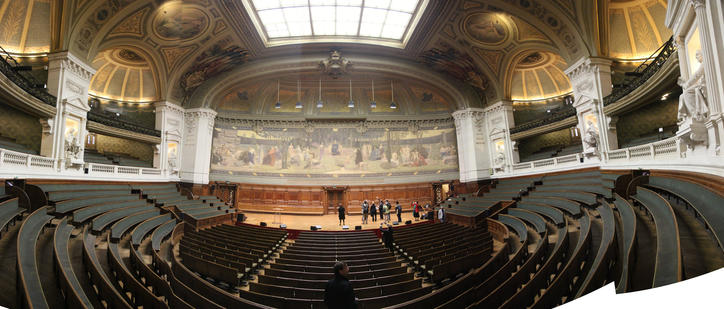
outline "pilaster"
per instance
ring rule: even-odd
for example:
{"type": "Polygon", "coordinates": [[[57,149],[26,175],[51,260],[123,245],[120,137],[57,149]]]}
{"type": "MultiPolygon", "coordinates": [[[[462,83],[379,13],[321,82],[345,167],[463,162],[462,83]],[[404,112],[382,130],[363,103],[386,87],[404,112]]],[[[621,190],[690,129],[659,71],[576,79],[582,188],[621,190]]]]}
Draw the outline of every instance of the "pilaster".
{"type": "Polygon", "coordinates": [[[573,90],[574,100],[573,105],[576,109],[578,121],[578,128],[582,135],[583,153],[587,160],[596,161],[600,159],[600,153],[616,149],[618,145],[616,136],[615,125],[611,125],[611,118],[606,117],[603,111],[603,98],[611,93],[612,89],[611,76],[611,60],[602,58],[584,57],[568,68],[565,72],[570,78],[573,90]]]}
{"type": "Polygon", "coordinates": [[[88,91],[91,79],[96,70],[67,51],[49,54],[48,83],[48,91],[57,97],[57,114],[51,119],[41,119],[43,130],[41,145],[41,155],[59,159],[59,169],[72,169],[82,171],[85,138],[87,134],[86,126],[87,120],[87,114],[90,109],[88,105],[88,91]]]}
{"type": "Polygon", "coordinates": [[[217,114],[214,110],[206,108],[195,108],[184,111],[183,136],[183,141],[181,149],[181,155],[180,176],[182,181],[190,182],[200,184],[206,184],[209,180],[211,149],[213,135],[214,123],[217,114]]]}

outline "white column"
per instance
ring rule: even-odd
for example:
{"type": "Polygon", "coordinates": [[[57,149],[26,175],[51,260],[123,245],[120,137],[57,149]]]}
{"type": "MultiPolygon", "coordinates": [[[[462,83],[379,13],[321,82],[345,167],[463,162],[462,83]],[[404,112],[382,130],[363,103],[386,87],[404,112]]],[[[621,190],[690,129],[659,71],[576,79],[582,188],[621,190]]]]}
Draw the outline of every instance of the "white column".
{"type": "Polygon", "coordinates": [[[682,87],[683,92],[680,98],[678,115],[679,119],[677,136],[686,149],[681,149],[689,160],[705,160],[705,156],[716,156],[721,154],[720,148],[724,140],[724,124],[722,120],[722,95],[724,91],[722,80],[724,65],[724,56],[720,47],[724,46],[723,40],[720,36],[722,32],[722,3],[717,1],[695,0],[672,0],[671,5],[667,7],[666,26],[672,28],[678,51],[681,76],[678,81],[682,87]]]}
{"type": "Polygon", "coordinates": [[[180,168],[182,149],[182,141],[184,129],[184,109],[178,105],[168,102],[155,102],[156,112],[156,129],[160,131],[162,140],[160,144],[156,145],[156,150],[154,154],[154,167],[162,170],[165,175],[178,177],[180,168]]]}
{"type": "Polygon", "coordinates": [[[214,110],[206,108],[196,108],[186,110],[184,116],[184,130],[183,143],[181,151],[181,161],[180,176],[182,181],[200,184],[206,184],[209,180],[209,176],[211,152],[212,141],[215,118],[217,114],[214,110]]]}
{"type": "Polygon", "coordinates": [[[460,177],[460,181],[464,183],[490,178],[490,167],[483,124],[483,109],[469,108],[457,111],[452,114],[455,122],[457,137],[460,177]]]}
{"type": "MultiPolygon", "coordinates": [[[[706,124],[709,146],[709,155],[721,155],[720,149],[724,138],[724,123],[722,120],[722,113],[724,101],[721,96],[724,92],[724,85],[722,85],[722,61],[724,58],[724,50],[717,49],[716,43],[722,44],[722,37],[717,37],[716,33],[721,34],[722,23],[724,20],[721,15],[721,11],[716,12],[716,1],[692,0],[692,4],[695,10],[696,22],[699,26],[701,41],[701,48],[703,59],[703,66],[706,83],[707,101],[709,109],[709,118],[706,124]]],[[[718,4],[718,9],[722,10],[722,4],[720,0],[718,4]]]]}
{"type": "Polygon", "coordinates": [[[42,119],[43,132],[41,144],[41,155],[55,158],[62,162],[59,166],[64,168],[73,167],[77,170],[83,163],[83,156],[86,134],[87,112],[91,109],[88,105],[88,91],[91,79],[96,71],[89,65],[66,51],[49,55],[48,82],[48,92],[57,97],[57,113],[53,119],[42,119]]]}
{"type": "Polygon", "coordinates": [[[601,58],[583,57],[564,71],[570,78],[573,90],[574,100],[573,106],[577,109],[578,127],[583,140],[583,152],[587,160],[597,161],[601,153],[618,148],[615,126],[611,130],[610,121],[603,112],[603,98],[611,93],[612,89],[611,76],[611,60],[601,58]]]}

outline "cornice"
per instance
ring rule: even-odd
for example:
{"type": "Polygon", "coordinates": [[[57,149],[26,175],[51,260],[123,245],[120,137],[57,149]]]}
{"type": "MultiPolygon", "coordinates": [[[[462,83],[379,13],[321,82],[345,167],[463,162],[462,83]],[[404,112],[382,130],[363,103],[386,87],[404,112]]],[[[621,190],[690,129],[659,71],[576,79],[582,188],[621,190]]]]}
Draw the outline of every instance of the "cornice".
{"type": "Polygon", "coordinates": [[[355,120],[351,119],[347,120],[337,120],[333,119],[327,120],[284,120],[262,119],[249,119],[220,117],[215,120],[217,125],[232,126],[256,129],[275,128],[275,129],[294,128],[357,128],[362,130],[367,129],[394,129],[429,128],[447,126],[452,125],[453,121],[450,117],[434,119],[410,120],[355,120]]]}

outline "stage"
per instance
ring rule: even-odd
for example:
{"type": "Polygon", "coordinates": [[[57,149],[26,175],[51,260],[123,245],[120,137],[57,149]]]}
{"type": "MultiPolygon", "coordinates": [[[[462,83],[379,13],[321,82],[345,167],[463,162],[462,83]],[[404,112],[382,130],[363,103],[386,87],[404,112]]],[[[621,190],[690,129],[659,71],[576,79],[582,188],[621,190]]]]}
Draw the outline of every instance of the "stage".
{"type": "MultiPolygon", "coordinates": [[[[322,226],[322,231],[343,231],[342,227],[339,223],[338,214],[318,215],[305,215],[283,214],[275,216],[275,214],[267,213],[244,212],[246,219],[243,223],[254,225],[258,225],[262,222],[266,222],[268,227],[274,227],[278,228],[281,224],[286,224],[288,229],[309,230],[311,225],[318,225],[322,226]],[[274,223],[279,219],[280,223],[274,223]]],[[[363,229],[378,229],[380,224],[385,220],[380,220],[378,213],[376,222],[373,222],[368,216],[368,224],[362,224],[362,215],[347,215],[345,222],[349,227],[349,230],[354,230],[355,226],[361,225],[363,229]]],[[[405,221],[410,220],[414,223],[428,222],[428,220],[421,220],[415,221],[412,212],[403,212],[400,226],[404,226],[405,221]]],[[[397,220],[397,216],[392,213],[390,217],[391,223],[397,220]]]]}

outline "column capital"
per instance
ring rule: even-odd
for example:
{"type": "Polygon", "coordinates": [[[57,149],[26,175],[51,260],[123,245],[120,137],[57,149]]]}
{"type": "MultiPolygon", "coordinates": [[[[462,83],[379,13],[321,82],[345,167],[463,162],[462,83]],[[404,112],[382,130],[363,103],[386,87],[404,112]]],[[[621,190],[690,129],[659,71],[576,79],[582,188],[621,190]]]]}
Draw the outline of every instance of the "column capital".
{"type": "Polygon", "coordinates": [[[166,101],[160,101],[154,103],[154,107],[156,108],[156,111],[173,112],[173,113],[182,114],[186,111],[185,110],[184,108],[176,104],[166,101]]]}
{"type": "Polygon", "coordinates": [[[689,0],[689,1],[694,8],[697,9],[702,9],[706,7],[706,1],[704,0],[689,0]]]}
{"type": "Polygon", "coordinates": [[[464,120],[474,118],[478,118],[482,116],[485,112],[486,111],[485,109],[477,108],[467,108],[465,109],[456,111],[452,113],[452,115],[455,120],[464,120]]]}
{"type": "Polygon", "coordinates": [[[577,61],[566,69],[564,72],[571,80],[572,84],[576,80],[588,74],[603,73],[605,72],[610,73],[611,70],[612,60],[606,58],[594,57],[582,57],[577,61]]]}
{"type": "Polygon", "coordinates": [[[53,70],[64,69],[72,73],[83,80],[89,82],[96,71],[94,68],[79,58],[67,51],[59,52],[48,54],[49,70],[53,70]]]}

